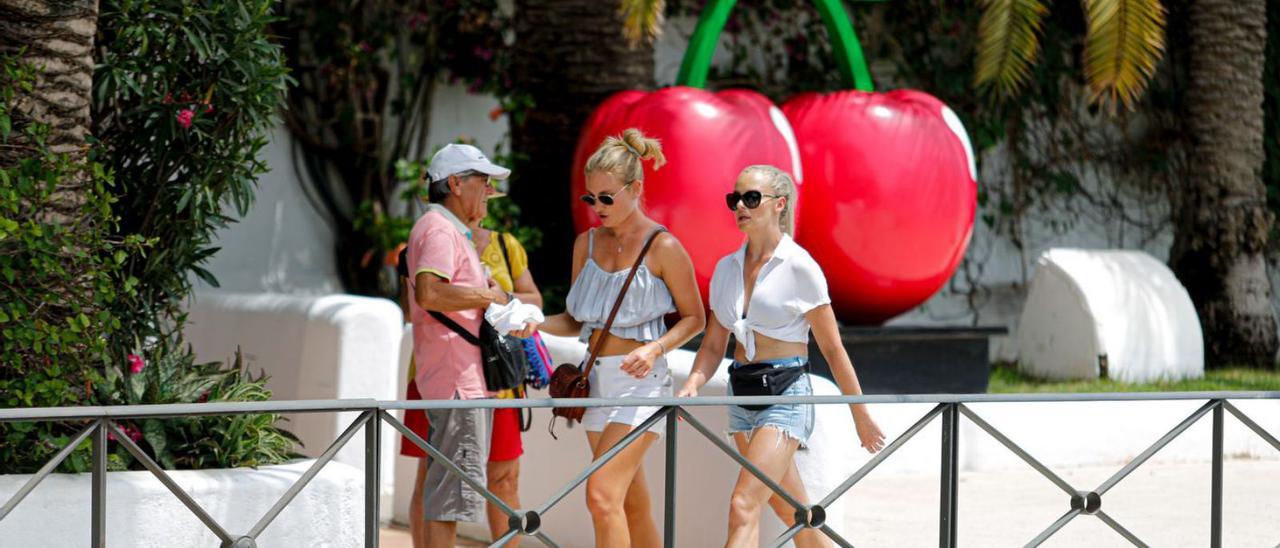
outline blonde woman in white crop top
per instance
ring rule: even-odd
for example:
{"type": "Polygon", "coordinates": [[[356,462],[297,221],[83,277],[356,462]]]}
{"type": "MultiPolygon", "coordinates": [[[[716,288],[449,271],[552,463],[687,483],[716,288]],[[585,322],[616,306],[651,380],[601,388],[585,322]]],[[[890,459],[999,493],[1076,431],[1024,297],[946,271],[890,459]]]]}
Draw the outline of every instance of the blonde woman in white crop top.
{"type": "MultiPolygon", "coordinates": [[[[660,226],[645,215],[640,205],[644,187],[642,160],[654,160],[654,170],[663,162],[658,141],[644,137],[638,130],[628,129],[619,137],[608,137],[586,163],[586,194],[582,197],[599,217],[602,226],[579,235],[574,247],[573,280],[566,304],[567,312],[548,318],[539,329],[559,336],[579,336],[590,345],[602,343],[601,353],[589,374],[591,397],[614,398],[671,397],[673,385],[664,354],[686,343],[704,328],[706,318],[691,259],[677,239],[669,233],[659,233],[626,294],[615,322],[607,332],[602,328],[627,275],[649,236],[660,226]],[[668,329],[663,321],[664,315],[676,311],[680,319],[668,329]]],[[[595,547],[655,547],[663,545],[652,512],[642,464],[644,454],[661,433],[666,422],[661,420],[587,479],[586,494],[595,534],[595,547]]],[[[596,459],[660,409],[656,406],[589,408],[583,418],[592,457],[596,459]]]]}
{"type": "MultiPolygon", "coordinates": [[[[813,395],[810,380],[804,369],[807,364],[807,344],[811,329],[843,395],[862,394],[855,372],[840,339],[823,272],[811,256],[791,239],[795,186],[788,174],[772,166],[750,166],[741,173],[726,201],[747,241],[740,250],[719,260],[711,281],[710,298],[715,321],[709,322],[690,375],[677,397],[694,397],[719,366],[731,333],[736,341],[731,378],[751,370],[786,374],[775,378],[775,387],[794,378],[780,395],[793,396],[813,395]]],[[[789,404],[754,410],[736,406],[730,407],[730,430],[740,452],[799,502],[808,503],[794,460],[795,451],[806,443],[813,429],[814,413],[812,404],[789,404]]],[[[758,546],[758,522],[767,499],[779,518],[789,526],[795,523],[794,508],[777,496],[770,497],[771,491],[756,477],[742,469],[731,497],[727,546],[758,546]]],[[[861,445],[872,453],[882,449],[885,438],[862,404],[850,406],[861,445]]],[[[827,538],[811,528],[795,536],[796,546],[828,546],[827,538]]]]}

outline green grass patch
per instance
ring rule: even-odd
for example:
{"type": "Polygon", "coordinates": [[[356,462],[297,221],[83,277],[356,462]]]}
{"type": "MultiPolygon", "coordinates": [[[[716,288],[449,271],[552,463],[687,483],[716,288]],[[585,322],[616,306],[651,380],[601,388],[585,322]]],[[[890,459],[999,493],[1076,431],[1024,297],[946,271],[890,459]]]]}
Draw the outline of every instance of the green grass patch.
{"type": "Polygon", "coordinates": [[[1048,381],[1031,378],[1018,372],[1016,364],[1008,363],[993,364],[988,393],[1061,393],[1084,392],[1163,392],[1186,391],[1280,391],[1280,371],[1243,368],[1225,368],[1206,371],[1205,377],[1200,379],[1140,384],[1130,384],[1108,379],[1085,381],[1048,381]]]}

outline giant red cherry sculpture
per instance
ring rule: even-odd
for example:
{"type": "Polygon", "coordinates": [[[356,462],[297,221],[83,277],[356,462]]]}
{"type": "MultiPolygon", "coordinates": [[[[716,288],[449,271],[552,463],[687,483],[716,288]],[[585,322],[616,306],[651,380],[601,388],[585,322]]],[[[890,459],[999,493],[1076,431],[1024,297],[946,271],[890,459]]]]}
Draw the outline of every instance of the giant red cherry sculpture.
{"type": "MultiPolygon", "coordinates": [[[[626,90],[606,100],[590,118],[580,138],[574,162],[573,197],[584,193],[583,165],[591,152],[606,137],[633,126],[661,140],[669,165],[654,173],[646,168],[646,210],[652,218],[668,226],[690,252],[705,300],[708,281],[719,258],[735,249],[743,241],[721,201],[743,167],[766,162],[792,173],[798,184],[797,239],[823,267],[837,316],[846,323],[878,324],[925,301],[947,281],[962,258],[971,234],[976,207],[976,175],[971,147],[959,119],[939,99],[913,89],[872,94],[871,78],[847,14],[839,0],[814,0],[836,46],[833,50],[844,79],[859,91],[794,96],[780,111],[760,94],[736,89],[713,94],[702,90],[718,38],[735,1],[713,0],[701,15],[674,87],[651,93],[626,90]]],[[[588,208],[578,202],[573,212],[576,226],[582,231],[597,222],[588,208]]]]}
{"type": "MultiPolygon", "coordinates": [[[[785,116],[767,97],[751,91],[733,90],[714,93],[681,85],[652,92],[626,91],[613,95],[593,112],[576,147],[571,187],[575,198],[585,193],[584,165],[597,146],[607,137],[632,127],[640,129],[646,136],[659,139],[668,163],[656,171],[646,163],[644,178],[644,207],[647,215],[668,228],[689,251],[705,304],[709,282],[717,260],[740,246],[743,238],[724,202],[724,194],[730,191],[737,173],[750,164],[770,164],[791,172],[798,152],[785,116]]],[[[594,213],[579,200],[573,211],[575,226],[581,231],[599,223],[594,213]]]]}
{"type": "Polygon", "coordinates": [[[901,90],[884,93],[845,91],[829,94],[804,94],[791,99],[782,107],[796,131],[806,183],[801,198],[805,219],[798,227],[797,241],[815,257],[829,280],[829,290],[838,317],[846,323],[877,324],[923,303],[946,283],[963,256],[971,234],[976,210],[976,177],[969,141],[956,115],[937,98],[916,90],[901,90]]]}

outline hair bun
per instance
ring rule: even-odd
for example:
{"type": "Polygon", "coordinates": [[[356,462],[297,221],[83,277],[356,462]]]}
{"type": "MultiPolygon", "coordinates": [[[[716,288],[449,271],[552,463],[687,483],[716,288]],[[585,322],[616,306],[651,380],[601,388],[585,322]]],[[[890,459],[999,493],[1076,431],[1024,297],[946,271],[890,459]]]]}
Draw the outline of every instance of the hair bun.
{"type": "Polygon", "coordinates": [[[665,157],[662,152],[660,142],[656,139],[646,137],[638,128],[629,128],[623,131],[620,140],[623,145],[630,151],[635,154],[642,160],[650,160],[654,161],[654,170],[658,169],[666,163],[665,157]]]}

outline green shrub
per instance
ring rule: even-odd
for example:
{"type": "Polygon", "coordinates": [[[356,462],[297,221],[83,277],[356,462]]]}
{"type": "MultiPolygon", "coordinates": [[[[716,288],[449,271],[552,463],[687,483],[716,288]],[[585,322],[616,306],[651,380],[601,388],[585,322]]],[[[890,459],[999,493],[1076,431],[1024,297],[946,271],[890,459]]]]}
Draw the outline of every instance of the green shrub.
{"type": "MultiPolygon", "coordinates": [[[[189,419],[147,419],[120,423],[121,429],[140,443],[147,453],[167,469],[194,469],[254,466],[281,462],[295,455],[293,449],[298,440],[291,434],[274,426],[281,417],[273,414],[214,416],[189,419]]],[[[272,395],[265,387],[266,377],[249,375],[238,352],[228,368],[217,362],[195,364],[190,352],[169,351],[158,361],[149,364],[136,355],[126,364],[130,369],[116,365],[108,367],[97,395],[100,400],[124,404],[162,404],[204,402],[267,401],[272,395]]],[[[112,454],[122,467],[135,467],[132,457],[120,446],[113,446],[112,454]]]]}
{"type": "MultiPolygon", "coordinates": [[[[114,199],[111,175],[91,153],[88,162],[75,162],[64,154],[54,154],[46,143],[49,125],[30,121],[17,107],[22,93],[31,93],[37,68],[21,61],[21,52],[15,55],[0,55],[0,146],[20,146],[25,149],[16,164],[0,167],[0,407],[76,406],[91,400],[98,369],[104,364],[109,339],[118,334],[122,323],[111,308],[116,300],[135,291],[137,280],[124,275],[122,263],[139,248],[139,238],[111,238],[115,220],[109,208],[114,199]],[[67,194],[67,182],[78,181],[75,198],[67,194]]],[[[0,471],[34,471],[61,448],[80,426],[62,423],[0,423],[0,471]]]]}
{"type": "Polygon", "coordinates": [[[97,64],[93,88],[93,133],[104,144],[104,160],[116,174],[120,199],[113,206],[122,234],[138,234],[154,244],[146,255],[134,255],[125,264],[127,273],[139,280],[138,291],[114,303],[132,340],[117,340],[111,349],[118,359],[140,347],[149,355],[151,342],[179,336],[184,323],[183,310],[192,287],[192,274],[215,286],[217,280],[201,266],[218,250],[211,242],[217,230],[234,221],[222,209],[232,204],[238,217],[246,214],[253,200],[257,176],[268,170],[260,157],[288,82],[280,47],[270,40],[265,28],[273,19],[270,0],[231,0],[193,3],[182,0],[108,0],[101,3],[97,64]]]}
{"type": "MultiPolygon", "coordinates": [[[[195,276],[217,285],[202,265],[218,250],[210,244],[216,230],[235,220],[222,210],[233,205],[237,215],[244,216],[252,202],[256,177],[267,169],[259,158],[288,80],[279,49],[268,38],[272,1],[250,0],[192,3],[180,0],[107,0],[101,3],[92,104],[94,147],[88,163],[76,164],[48,152],[39,138],[29,140],[44,148],[0,172],[0,391],[0,406],[16,407],[268,400],[265,377],[246,373],[240,364],[198,363],[182,339],[184,308],[195,276]],[[68,203],[58,186],[76,177],[90,182],[71,202],[81,209],[72,215],[48,213],[68,203]]],[[[280,462],[290,457],[297,439],[276,426],[280,416],[268,414],[122,422],[120,426],[160,463],[171,468],[250,466],[280,462]]],[[[57,452],[84,423],[0,423],[0,472],[32,472],[57,452]]],[[[7,56],[2,63],[0,134],[21,131],[38,138],[41,128],[8,113],[15,96],[29,91],[33,70],[7,56]]],[[[90,464],[87,441],[59,469],[84,472],[90,464]]],[[[118,443],[110,444],[111,468],[140,468],[118,443]]]]}

